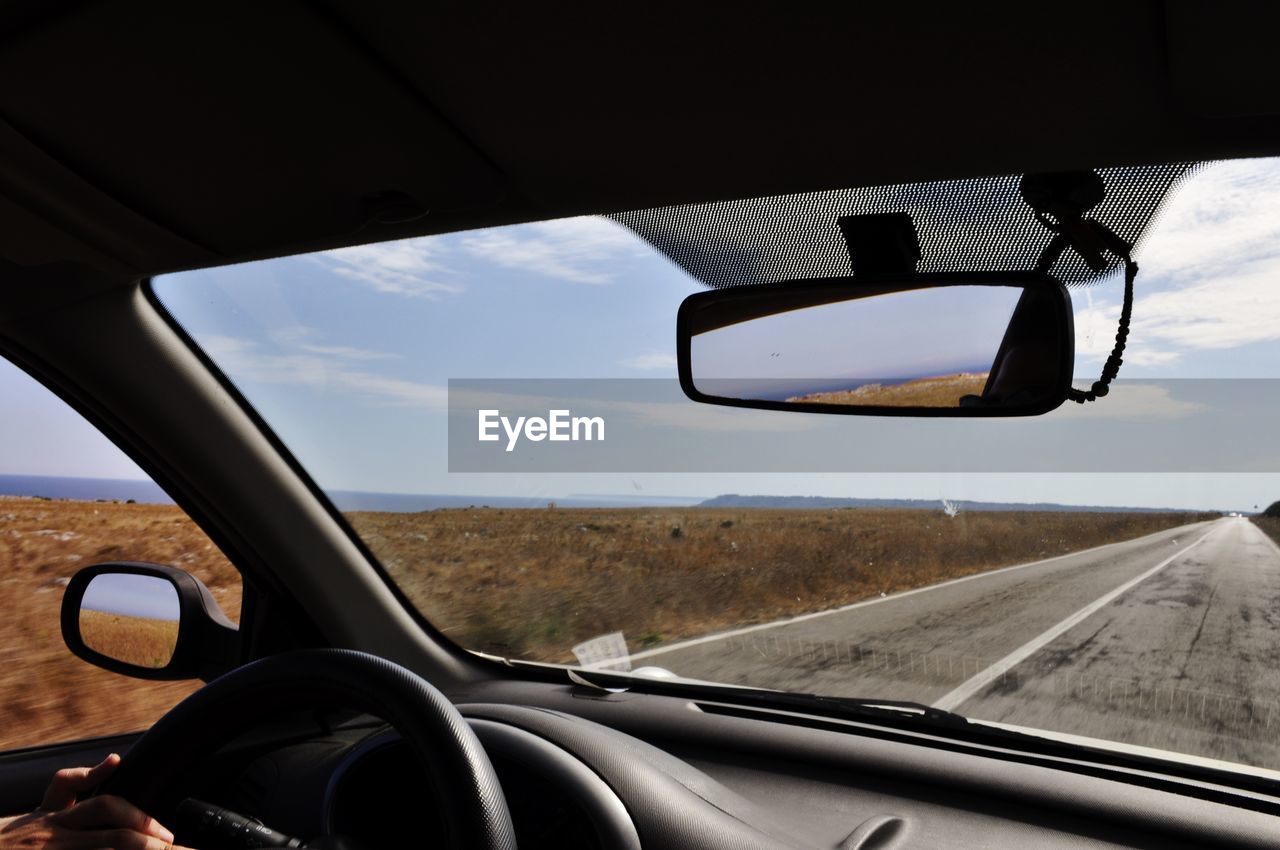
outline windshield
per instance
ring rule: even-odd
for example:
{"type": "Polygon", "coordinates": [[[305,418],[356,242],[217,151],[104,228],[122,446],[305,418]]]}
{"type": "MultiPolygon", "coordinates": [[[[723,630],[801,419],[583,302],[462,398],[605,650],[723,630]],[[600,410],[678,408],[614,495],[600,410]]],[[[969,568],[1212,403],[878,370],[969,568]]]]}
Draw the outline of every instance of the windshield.
{"type": "MultiPolygon", "coordinates": [[[[1280,497],[1275,383],[1280,365],[1280,160],[1250,160],[1206,166],[1182,183],[1141,243],[1132,329],[1120,376],[1108,397],[1034,418],[951,421],[828,416],[712,407],[687,401],[676,382],[675,315],[683,298],[705,287],[622,224],[603,218],[569,219],[359,247],[163,277],[153,283],[158,299],[253,405],[332,500],[409,599],[443,634],[468,649],[515,659],[817,694],[917,701],[992,721],[1280,770],[1273,721],[1280,690],[1280,524],[1254,516],[1280,497]]],[[[1089,387],[1112,348],[1123,288],[1116,275],[1073,290],[1077,386],[1089,387]]]]}

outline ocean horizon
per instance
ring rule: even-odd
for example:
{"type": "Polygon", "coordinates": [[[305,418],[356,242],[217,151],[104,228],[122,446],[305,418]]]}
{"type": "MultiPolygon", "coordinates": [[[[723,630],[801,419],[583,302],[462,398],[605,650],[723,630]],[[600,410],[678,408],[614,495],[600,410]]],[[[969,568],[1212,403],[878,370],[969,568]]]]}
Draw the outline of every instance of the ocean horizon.
{"type": "MultiPolygon", "coordinates": [[[[722,494],[708,498],[628,494],[572,494],[566,497],[383,493],[362,491],[332,490],[325,493],[340,511],[413,513],[443,509],[485,508],[544,509],[551,503],[566,508],[706,507],[713,508],[815,509],[860,508],[940,510],[938,499],[746,495],[722,494]]],[[[151,480],[0,475],[0,496],[11,496],[88,501],[131,501],[149,504],[175,504],[165,491],[151,480]]],[[[1142,506],[1085,505],[954,500],[960,510],[1080,512],[1183,512],[1196,509],[1142,506]]]]}
{"type": "MultiPolygon", "coordinates": [[[[489,507],[494,508],[545,508],[551,502],[564,507],[674,507],[695,505],[703,499],[695,497],[576,495],[565,497],[531,497],[385,493],[358,491],[335,490],[325,492],[340,511],[419,512],[447,508],[489,507]]],[[[0,495],[87,501],[114,501],[153,504],[174,504],[174,500],[158,485],[148,480],[16,475],[0,475],[0,495]]]]}

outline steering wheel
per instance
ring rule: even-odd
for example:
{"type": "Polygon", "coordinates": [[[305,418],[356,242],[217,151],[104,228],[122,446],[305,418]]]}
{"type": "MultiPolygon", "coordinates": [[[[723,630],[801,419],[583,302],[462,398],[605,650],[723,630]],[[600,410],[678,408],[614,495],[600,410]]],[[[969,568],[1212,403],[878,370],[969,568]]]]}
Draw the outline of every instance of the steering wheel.
{"type": "Polygon", "coordinates": [[[346,649],[309,649],[281,654],[250,663],[216,679],[174,707],[137,741],[100,792],[123,796],[148,813],[161,810],[172,801],[172,790],[183,772],[238,735],[250,730],[265,713],[335,704],[373,714],[393,725],[424,766],[448,833],[443,847],[514,850],[516,842],[510,814],[491,762],[465,720],[442,693],[413,671],[370,654],[346,649]]]}

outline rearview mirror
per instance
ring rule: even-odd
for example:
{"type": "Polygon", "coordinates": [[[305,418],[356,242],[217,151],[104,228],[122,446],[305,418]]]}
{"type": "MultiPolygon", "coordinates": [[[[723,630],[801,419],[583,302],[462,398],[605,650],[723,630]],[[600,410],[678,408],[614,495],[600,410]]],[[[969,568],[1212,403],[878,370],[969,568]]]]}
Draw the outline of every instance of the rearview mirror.
{"type": "Polygon", "coordinates": [[[227,618],[203,583],[184,571],[163,565],[129,562],[115,562],[86,567],[71,578],[64,594],[60,618],[64,641],[74,654],[100,667],[139,678],[156,679],[210,678],[234,666],[239,645],[237,627],[227,618]]]}
{"type": "Polygon", "coordinates": [[[1067,398],[1074,356],[1074,332],[1069,294],[1057,280],[1039,273],[986,273],[826,279],[717,290],[692,295],[683,302],[678,315],[679,376],[685,393],[695,401],[744,407],[842,414],[937,416],[1010,416],[1043,414],[1056,408],[1067,398]]]}

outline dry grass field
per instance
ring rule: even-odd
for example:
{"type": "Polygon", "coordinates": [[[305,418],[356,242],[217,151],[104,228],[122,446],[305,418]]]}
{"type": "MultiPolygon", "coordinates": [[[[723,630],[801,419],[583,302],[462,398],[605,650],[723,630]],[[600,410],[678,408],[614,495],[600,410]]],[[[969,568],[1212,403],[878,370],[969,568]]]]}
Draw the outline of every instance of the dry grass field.
{"type": "MultiPolygon", "coordinates": [[[[929,511],[693,509],[467,509],[413,514],[353,513],[348,517],[412,599],[434,623],[463,646],[526,659],[569,662],[573,644],[606,631],[622,630],[634,649],[724,628],[816,610],[983,570],[1137,536],[1196,519],[1190,515],[1050,513],[962,513],[954,519],[929,511]]],[[[145,560],[180,566],[202,578],[233,620],[239,616],[239,577],[212,544],[176,507],[0,498],[0,584],[10,613],[0,623],[0,749],[143,728],[193,689],[194,684],[139,681],[103,671],[72,657],[62,643],[58,623],[62,586],[79,567],[106,560],[145,560]]]]}
{"type": "Polygon", "coordinates": [[[622,630],[632,650],[723,629],[839,606],[881,593],[889,593],[976,572],[1135,537],[1202,518],[1183,514],[964,512],[951,519],[939,512],[911,510],[627,509],[568,509],[526,510],[477,508],[413,514],[353,513],[347,517],[425,616],[463,646],[509,657],[556,662],[572,661],[571,646],[601,633],[622,630]]]}
{"type": "Polygon", "coordinates": [[[134,730],[145,727],[195,688],[192,683],[141,681],[101,670],[70,655],[61,638],[59,616],[63,585],[78,568],[107,560],[153,561],[185,568],[206,583],[230,618],[239,618],[240,577],[206,536],[175,506],[43,500],[0,496],[0,589],[8,614],[0,620],[0,749],[134,730]]]}
{"type": "Polygon", "coordinates": [[[965,373],[917,379],[887,386],[876,383],[866,384],[851,390],[824,392],[789,398],[787,402],[868,406],[913,407],[958,407],[961,397],[968,395],[981,395],[988,379],[988,373],[965,373]]]}
{"type": "Polygon", "coordinates": [[[1280,517],[1272,517],[1258,516],[1252,518],[1252,521],[1278,544],[1280,544],[1280,517]]]}
{"type": "Polygon", "coordinates": [[[146,618],[82,609],[79,618],[80,637],[88,648],[115,659],[150,668],[163,668],[172,659],[178,636],[178,621],[146,618]]]}

